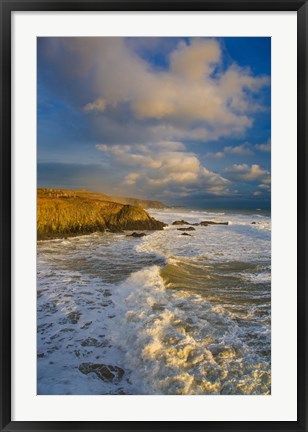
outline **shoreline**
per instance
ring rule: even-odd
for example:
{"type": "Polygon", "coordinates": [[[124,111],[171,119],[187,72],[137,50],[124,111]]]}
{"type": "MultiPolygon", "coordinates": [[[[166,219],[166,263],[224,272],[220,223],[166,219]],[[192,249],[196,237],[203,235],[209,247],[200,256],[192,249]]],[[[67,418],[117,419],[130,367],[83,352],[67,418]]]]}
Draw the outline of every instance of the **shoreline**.
{"type": "Polygon", "coordinates": [[[47,240],[61,238],[71,237],[99,232],[104,232],[108,230],[112,232],[133,231],[146,231],[162,230],[166,224],[151,217],[146,210],[139,206],[108,201],[89,193],[84,192],[79,195],[75,193],[70,194],[59,191],[38,190],[37,209],[37,240],[47,240]]]}

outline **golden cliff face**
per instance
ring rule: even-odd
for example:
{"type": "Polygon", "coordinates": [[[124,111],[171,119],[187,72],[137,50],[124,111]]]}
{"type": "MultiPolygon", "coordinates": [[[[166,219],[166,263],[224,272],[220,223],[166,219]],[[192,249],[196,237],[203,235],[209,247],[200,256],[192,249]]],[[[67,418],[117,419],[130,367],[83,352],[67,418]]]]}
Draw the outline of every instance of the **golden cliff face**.
{"type": "Polygon", "coordinates": [[[163,229],[164,224],[151,217],[143,208],[139,207],[112,202],[104,200],[103,195],[82,191],[74,191],[47,189],[38,189],[37,206],[37,236],[38,240],[85,234],[97,231],[103,231],[109,228],[111,231],[130,230],[156,230],[163,229]]]}

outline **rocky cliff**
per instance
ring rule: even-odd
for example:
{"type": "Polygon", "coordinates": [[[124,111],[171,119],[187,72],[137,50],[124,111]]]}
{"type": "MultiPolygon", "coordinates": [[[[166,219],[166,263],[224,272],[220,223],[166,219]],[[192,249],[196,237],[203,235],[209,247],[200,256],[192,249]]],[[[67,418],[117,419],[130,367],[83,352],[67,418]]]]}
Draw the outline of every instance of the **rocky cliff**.
{"type": "Polygon", "coordinates": [[[74,191],[43,189],[38,189],[37,206],[37,236],[38,240],[85,234],[97,231],[104,231],[108,229],[112,231],[129,230],[159,230],[164,228],[165,224],[154,219],[142,207],[116,203],[102,199],[100,194],[95,194],[82,191],[74,191]]]}

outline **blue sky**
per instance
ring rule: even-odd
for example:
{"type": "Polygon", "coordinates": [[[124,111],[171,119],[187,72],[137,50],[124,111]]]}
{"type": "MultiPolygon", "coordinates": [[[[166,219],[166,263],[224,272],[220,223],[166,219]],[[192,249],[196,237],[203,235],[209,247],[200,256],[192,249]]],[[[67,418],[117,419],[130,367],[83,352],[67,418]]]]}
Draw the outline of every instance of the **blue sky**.
{"type": "Polygon", "coordinates": [[[202,207],[270,207],[271,126],[270,111],[271,42],[269,38],[38,38],[37,54],[38,66],[38,187],[81,188],[110,194],[162,200],[168,204],[202,207]]]}

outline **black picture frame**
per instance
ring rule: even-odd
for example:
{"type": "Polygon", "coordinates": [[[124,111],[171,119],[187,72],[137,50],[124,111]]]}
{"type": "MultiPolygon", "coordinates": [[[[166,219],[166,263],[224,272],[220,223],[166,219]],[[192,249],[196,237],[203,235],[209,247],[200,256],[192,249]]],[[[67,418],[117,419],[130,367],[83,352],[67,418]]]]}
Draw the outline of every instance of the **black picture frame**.
{"type": "Polygon", "coordinates": [[[288,0],[194,0],[190,1],[172,0],[167,1],[125,0],[79,0],[71,1],[49,0],[22,0],[16,1],[0,0],[1,25],[1,110],[0,125],[1,135],[0,158],[1,163],[0,204],[1,211],[0,232],[1,247],[0,252],[0,273],[1,277],[0,296],[0,423],[1,431],[56,431],[81,430],[94,431],[123,430],[163,431],[168,429],[185,430],[228,431],[276,431],[280,430],[307,431],[307,309],[307,186],[308,109],[307,105],[308,95],[307,91],[308,63],[308,1],[288,0]],[[297,11],[297,35],[297,85],[298,111],[297,124],[298,136],[297,147],[298,157],[297,161],[298,173],[298,228],[297,244],[298,256],[297,317],[298,333],[297,337],[298,349],[297,409],[298,417],[297,421],[291,422],[272,421],[230,422],[158,422],[125,422],[121,421],[107,422],[46,421],[34,422],[11,421],[11,248],[11,78],[11,13],[15,11],[193,11],[297,11]]]}

